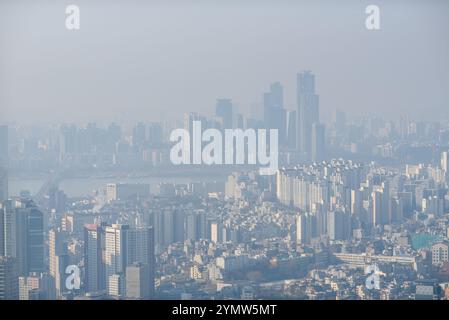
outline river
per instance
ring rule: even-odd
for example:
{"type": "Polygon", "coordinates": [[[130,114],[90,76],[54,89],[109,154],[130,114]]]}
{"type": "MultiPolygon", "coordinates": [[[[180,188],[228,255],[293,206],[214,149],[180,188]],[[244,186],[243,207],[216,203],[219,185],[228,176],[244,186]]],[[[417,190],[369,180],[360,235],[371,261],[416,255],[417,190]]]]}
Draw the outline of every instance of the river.
{"type": "MultiPolygon", "coordinates": [[[[152,193],[156,192],[157,185],[162,182],[168,182],[180,184],[200,181],[203,182],[211,182],[216,181],[224,183],[224,177],[203,177],[199,178],[187,177],[148,177],[126,178],[119,177],[115,178],[73,178],[62,180],[59,185],[59,188],[65,192],[70,197],[76,197],[90,195],[96,190],[102,189],[109,183],[146,183],[150,185],[150,190],[152,193]]],[[[45,178],[37,178],[9,177],[9,196],[15,196],[19,195],[21,191],[27,190],[33,195],[38,191],[45,182],[45,178]]]]}

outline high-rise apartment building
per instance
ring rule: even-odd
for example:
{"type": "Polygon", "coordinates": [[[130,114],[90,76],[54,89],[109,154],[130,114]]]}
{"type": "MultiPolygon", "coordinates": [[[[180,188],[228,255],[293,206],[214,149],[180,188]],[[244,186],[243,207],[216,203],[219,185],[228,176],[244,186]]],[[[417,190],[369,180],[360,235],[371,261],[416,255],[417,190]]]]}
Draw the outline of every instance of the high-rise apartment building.
{"type": "Polygon", "coordinates": [[[59,230],[53,228],[48,231],[49,260],[49,274],[51,279],[52,285],[50,294],[53,299],[60,297],[64,289],[65,281],[66,277],[65,272],[65,268],[67,267],[68,263],[67,247],[65,241],[65,234],[59,230]]]}
{"type": "Polygon", "coordinates": [[[109,281],[109,277],[115,274],[122,273],[124,272],[127,264],[128,234],[129,226],[127,225],[114,224],[111,226],[105,226],[105,255],[106,287],[108,287],[109,281]]]}

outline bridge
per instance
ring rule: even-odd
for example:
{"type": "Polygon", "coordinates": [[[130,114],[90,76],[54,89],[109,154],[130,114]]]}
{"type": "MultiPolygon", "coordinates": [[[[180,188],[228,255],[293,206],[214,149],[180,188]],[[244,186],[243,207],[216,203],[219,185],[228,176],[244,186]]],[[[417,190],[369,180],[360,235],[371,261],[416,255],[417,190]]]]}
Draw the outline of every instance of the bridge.
{"type": "Polygon", "coordinates": [[[53,187],[57,187],[62,179],[63,175],[61,174],[63,173],[58,170],[59,171],[51,171],[48,177],[44,183],[41,187],[36,193],[33,197],[35,203],[39,204],[43,204],[46,196],[47,196],[49,192],[53,187]]]}

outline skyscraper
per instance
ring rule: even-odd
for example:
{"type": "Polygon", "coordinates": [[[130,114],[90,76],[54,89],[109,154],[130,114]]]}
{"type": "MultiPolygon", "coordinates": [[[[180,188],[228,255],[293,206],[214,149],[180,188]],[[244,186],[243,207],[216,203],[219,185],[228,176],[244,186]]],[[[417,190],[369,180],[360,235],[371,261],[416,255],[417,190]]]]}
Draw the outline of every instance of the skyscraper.
{"type": "Polygon", "coordinates": [[[124,272],[127,264],[127,257],[128,235],[129,226],[127,225],[114,224],[111,226],[107,226],[105,229],[105,260],[106,282],[106,287],[108,288],[109,281],[109,277],[115,274],[122,273],[124,272]]]}
{"type": "Polygon", "coordinates": [[[130,229],[128,232],[128,246],[127,251],[128,255],[127,260],[127,264],[130,265],[134,263],[142,263],[148,266],[147,271],[148,271],[149,291],[150,294],[153,294],[154,290],[155,257],[154,256],[154,231],[153,227],[144,227],[140,228],[130,229]]]}
{"type": "Polygon", "coordinates": [[[86,224],[84,228],[85,272],[85,279],[84,283],[86,292],[97,292],[105,289],[105,267],[103,261],[103,251],[102,242],[104,238],[104,230],[103,226],[92,224],[86,224]]]}
{"type": "Polygon", "coordinates": [[[8,177],[7,170],[4,168],[0,167],[0,202],[7,200],[8,196],[8,177]]]}
{"type": "Polygon", "coordinates": [[[263,98],[264,108],[264,118],[265,128],[270,129],[277,129],[278,133],[279,141],[281,145],[285,144],[286,140],[286,125],[287,127],[286,111],[283,104],[283,87],[279,82],[275,82],[270,85],[270,91],[263,94],[263,98]]]}
{"type": "Polygon", "coordinates": [[[50,275],[54,275],[56,272],[55,257],[62,254],[66,254],[67,252],[66,248],[64,248],[63,235],[60,231],[53,228],[48,231],[49,237],[49,269],[50,275]]]}
{"type": "Polygon", "coordinates": [[[298,74],[297,77],[297,121],[296,125],[297,131],[297,149],[301,152],[307,154],[310,158],[311,154],[311,141],[312,123],[319,123],[319,98],[317,94],[315,94],[315,76],[309,71],[305,71],[298,74]]]}
{"type": "Polygon", "coordinates": [[[17,199],[9,200],[4,202],[2,215],[3,219],[2,228],[0,234],[3,234],[4,255],[16,258],[18,274],[27,276],[31,272],[44,272],[44,242],[43,219],[43,214],[36,206],[32,200],[26,199],[17,199]]]}
{"type": "Polygon", "coordinates": [[[62,292],[61,292],[64,285],[65,275],[65,269],[68,264],[67,248],[64,242],[64,234],[58,230],[54,229],[49,230],[48,236],[49,254],[49,272],[53,286],[51,294],[51,298],[56,298],[60,296],[62,292]]]}

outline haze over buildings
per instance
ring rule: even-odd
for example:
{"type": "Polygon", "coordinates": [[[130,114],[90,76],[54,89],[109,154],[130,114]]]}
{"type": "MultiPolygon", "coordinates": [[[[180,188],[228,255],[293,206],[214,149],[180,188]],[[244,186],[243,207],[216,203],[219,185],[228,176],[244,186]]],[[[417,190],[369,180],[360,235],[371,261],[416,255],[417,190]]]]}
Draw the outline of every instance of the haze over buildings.
{"type": "Polygon", "coordinates": [[[0,175],[0,299],[32,300],[157,299],[321,299],[340,300],[449,299],[449,103],[448,21],[443,9],[449,9],[447,2],[433,1],[433,7],[418,1],[378,1],[381,9],[381,30],[369,31],[365,27],[364,1],[246,1],[150,1],[77,1],[81,9],[81,30],[71,33],[63,27],[64,2],[2,1],[0,5],[0,175]],[[197,125],[217,133],[217,145],[227,141],[224,132],[243,133],[226,146],[231,155],[246,159],[241,163],[201,163],[203,141],[197,125]],[[249,162],[254,145],[277,156],[273,175],[261,175],[258,164],[249,162]],[[173,162],[171,132],[182,128],[189,138],[181,142],[193,160],[179,164],[173,162]],[[367,280],[366,268],[378,269],[379,287],[371,288],[367,280]],[[254,132],[276,131],[279,141],[265,140],[254,132]]]}
{"type": "Polygon", "coordinates": [[[81,11],[81,29],[76,32],[67,31],[63,25],[66,2],[18,0],[7,0],[0,3],[0,37],[2,45],[0,88],[0,120],[24,123],[64,123],[97,121],[106,122],[122,120],[136,122],[145,119],[156,121],[178,118],[187,110],[212,115],[216,98],[231,98],[242,113],[248,114],[253,103],[263,107],[263,92],[271,82],[280,81],[284,88],[283,109],[296,110],[295,70],[312,70],[320,79],[320,105],[323,121],[329,123],[333,110],[340,109],[351,115],[366,115],[374,112],[387,113],[396,119],[405,114],[415,118],[432,119],[448,116],[447,107],[449,78],[448,69],[449,41],[445,30],[449,29],[447,1],[375,1],[381,10],[381,30],[371,32],[365,28],[365,11],[368,1],[291,1],[287,0],[243,1],[126,1],[77,1],[81,11]]]}

